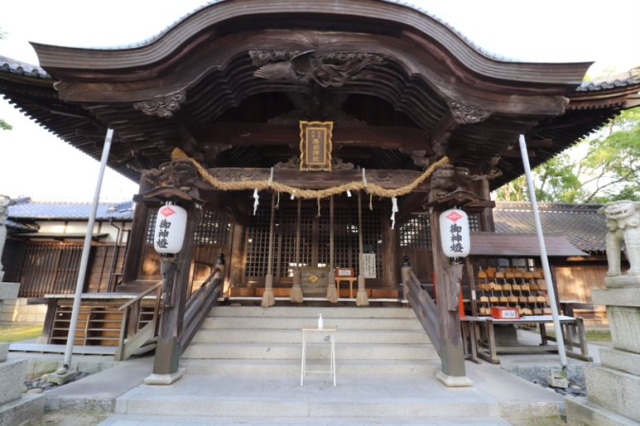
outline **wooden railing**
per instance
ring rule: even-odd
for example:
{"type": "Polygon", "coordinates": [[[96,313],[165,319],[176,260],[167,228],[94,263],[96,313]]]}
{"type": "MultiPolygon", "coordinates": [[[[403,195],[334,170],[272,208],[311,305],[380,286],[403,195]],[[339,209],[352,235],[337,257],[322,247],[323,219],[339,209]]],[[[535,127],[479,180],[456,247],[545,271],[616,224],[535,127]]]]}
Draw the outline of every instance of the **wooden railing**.
{"type": "Polygon", "coordinates": [[[410,267],[402,267],[403,285],[405,289],[407,298],[411,306],[415,312],[422,326],[429,337],[434,347],[439,354],[442,343],[439,325],[436,303],[422,286],[420,282],[413,272],[410,267]]]}
{"type": "Polygon", "coordinates": [[[160,306],[162,295],[162,280],[119,307],[118,309],[123,312],[118,348],[115,357],[115,361],[122,361],[127,359],[143,346],[157,337],[160,312],[160,306]],[[141,328],[139,323],[143,300],[154,292],[156,293],[154,301],[152,318],[141,328]]]}
{"type": "Polygon", "coordinates": [[[214,270],[205,281],[203,285],[196,291],[186,303],[185,310],[182,333],[180,337],[180,346],[184,352],[196,333],[200,328],[212,307],[216,305],[222,293],[224,280],[224,263],[219,262],[214,270]]]}

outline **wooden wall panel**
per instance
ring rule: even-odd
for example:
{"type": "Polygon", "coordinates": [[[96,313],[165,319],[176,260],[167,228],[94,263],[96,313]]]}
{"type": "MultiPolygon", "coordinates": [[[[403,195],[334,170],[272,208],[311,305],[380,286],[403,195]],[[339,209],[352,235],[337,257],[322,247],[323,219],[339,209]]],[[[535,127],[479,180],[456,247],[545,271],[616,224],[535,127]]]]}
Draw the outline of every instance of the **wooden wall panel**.
{"type": "Polygon", "coordinates": [[[604,279],[606,275],[607,265],[581,265],[577,264],[570,266],[558,266],[554,267],[554,273],[560,301],[572,300],[579,301],[583,303],[592,303],[591,292],[594,289],[605,289],[604,279]]]}

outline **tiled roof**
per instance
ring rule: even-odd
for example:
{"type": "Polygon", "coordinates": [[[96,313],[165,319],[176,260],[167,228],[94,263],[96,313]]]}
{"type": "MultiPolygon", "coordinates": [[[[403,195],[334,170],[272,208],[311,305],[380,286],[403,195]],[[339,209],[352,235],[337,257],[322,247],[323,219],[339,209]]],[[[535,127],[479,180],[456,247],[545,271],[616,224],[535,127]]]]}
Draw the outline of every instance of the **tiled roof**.
{"type": "Polygon", "coordinates": [[[16,231],[25,232],[33,231],[37,231],[37,227],[34,227],[33,225],[16,222],[10,219],[6,219],[4,225],[5,223],[6,228],[9,229],[16,231]]]}
{"type": "MultiPolygon", "coordinates": [[[[544,234],[562,234],[576,247],[583,251],[593,253],[601,253],[606,251],[605,238],[607,233],[605,217],[597,212],[603,206],[599,204],[576,204],[554,203],[541,203],[537,206],[544,234]]],[[[496,233],[536,233],[534,218],[530,203],[502,202],[496,202],[496,206],[493,211],[496,233]]]]}
{"type": "Polygon", "coordinates": [[[0,55],[0,71],[23,76],[30,76],[36,78],[47,79],[51,79],[51,77],[43,68],[23,62],[19,61],[0,55]]]}
{"type": "MultiPolygon", "coordinates": [[[[475,255],[505,256],[526,257],[535,257],[540,256],[541,252],[537,234],[511,234],[488,232],[471,232],[470,254],[475,255]]],[[[571,244],[565,236],[558,234],[552,234],[544,233],[546,255],[551,256],[559,256],[563,257],[578,256],[584,256],[588,254],[578,249],[571,244]]]]}
{"type": "Polygon", "coordinates": [[[584,92],[589,91],[600,91],[640,84],[640,65],[626,72],[610,76],[605,80],[582,83],[576,90],[584,92]]]}
{"type": "MultiPolygon", "coordinates": [[[[91,203],[49,202],[26,201],[9,207],[9,218],[15,221],[22,219],[41,220],[48,219],[63,220],[67,219],[74,220],[88,220],[91,212],[92,207],[91,203]]],[[[134,205],[132,201],[125,202],[99,203],[96,215],[96,220],[106,220],[110,219],[121,220],[133,220],[134,205]]]]}

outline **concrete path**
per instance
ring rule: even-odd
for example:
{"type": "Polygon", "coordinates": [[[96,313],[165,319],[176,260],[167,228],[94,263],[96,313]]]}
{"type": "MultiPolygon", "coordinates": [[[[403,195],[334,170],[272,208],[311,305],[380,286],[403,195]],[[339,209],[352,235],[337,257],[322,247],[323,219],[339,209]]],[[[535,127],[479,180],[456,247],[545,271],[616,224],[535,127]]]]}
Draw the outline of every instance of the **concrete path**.
{"type": "Polygon", "coordinates": [[[151,357],[123,362],[110,369],[48,392],[46,396],[49,409],[73,411],[100,410],[116,412],[100,425],[185,424],[325,424],[350,425],[381,424],[485,424],[489,425],[518,424],[522,420],[560,415],[563,405],[563,398],[554,392],[528,382],[505,371],[496,365],[466,363],[468,376],[475,382],[472,388],[449,389],[432,377],[371,378],[339,376],[337,386],[333,387],[330,378],[309,376],[301,388],[298,377],[252,378],[188,375],[170,386],[151,386],[142,384],[145,377],[151,373],[153,361],[151,357]],[[230,414],[225,417],[210,417],[221,412],[230,414]]]}
{"type": "MultiPolygon", "coordinates": [[[[115,364],[112,368],[50,391],[45,394],[48,409],[60,412],[97,411],[104,420],[104,411],[114,412],[105,420],[95,424],[126,426],[149,424],[168,424],[177,425],[198,424],[219,425],[242,424],[278,425],[308,424],[312,425],[433,424],[439,425],[472,424],[476,425],[529,424],[534,419],[561,415],[564,408],[563,397],[553,391],[531,383],[504,370],[500,365],[466,362],[467,375],[474,382],[473,387],[454,389],[446,387],[433,377],[378,377],[370,378],[346,374],[338,375],[337,387],[333,387],[329,377],[307,376],[304,387],[300,387],[299,376],[242,378],[230,376],[189,374],[170,386],[150,386],[142,383],[152,370],[153,358],[149,356],[115,364]],[[227,416],[214,416],[223,412],[227,416]]],[[[541,365],[556,369],[559,363],[557,354],[543,355],[501,355],[502,365],[541,365]]],[[[593,345],[591,355],[597,358],[597,347],[593,345]]],[[[583,361],[570,360],[570,364],[579,364],[583,361]]]]}

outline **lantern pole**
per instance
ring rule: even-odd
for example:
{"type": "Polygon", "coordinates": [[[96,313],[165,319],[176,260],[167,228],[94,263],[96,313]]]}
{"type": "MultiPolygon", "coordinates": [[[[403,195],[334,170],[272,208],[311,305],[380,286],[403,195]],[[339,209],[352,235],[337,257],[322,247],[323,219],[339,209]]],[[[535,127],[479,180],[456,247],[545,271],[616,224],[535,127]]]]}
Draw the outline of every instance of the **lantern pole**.
{"type": "Polygon", "coordinates": [[[549,296],[549,302],[551,307],[553,322],[556,334],[556,339],[560,361],[563,371],[567,368],[568,362],[564,342],[564,338],[559,318],[558,307],[548,260],[541,223],[539,215],[537,203],[526,144],[524,135],[519,135],[519,143],[528,186],[529,194],[532,207],[540,251],[540,255],[544,273],[545,281],[547,285],[547,293],[549,296]]]}
{"type": "Polygon", "coordinates": [[[107,131],[105,138],[98,177],[94,194],[93,202],[85,236],[79,273],[77,279],[73,305],[69,328],[65,353],[63,364],[63,368],[55,373],[63,374],[68,371],[71,361],[81,301],[81,297],[83,289],[88,263],[93,232],[97,211],[102,183],[112,141],[114,130],[110,128],[107,131]]]}

